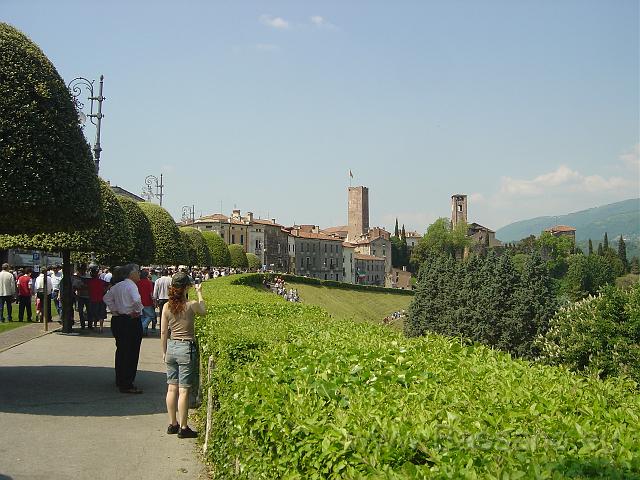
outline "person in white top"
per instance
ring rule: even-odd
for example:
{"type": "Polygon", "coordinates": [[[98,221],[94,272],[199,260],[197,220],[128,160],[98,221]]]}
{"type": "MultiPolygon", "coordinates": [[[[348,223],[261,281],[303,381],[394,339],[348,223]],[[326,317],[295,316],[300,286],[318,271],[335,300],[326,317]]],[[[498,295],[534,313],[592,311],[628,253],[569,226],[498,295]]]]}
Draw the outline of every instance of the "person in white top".
{"type": "MultiPolygon", "coordinates": [[[[162,269],[162,276],[155,281],[154,286],[153,297],[159,310],[159,318],[163,317],[162,316],[163,309],[169,298],[169,289],[171,285],[172,278],[169,273],[168,269],[162,269]]],[[[152,327],[155,328],[155,323],[152,327]]]]}
{"type": "Polygon", "coordinates": [[[12,322],[12,304],[16,295],[16,282],[14,276],[9,271],[9,263],[3,263],[0,273],[0,322],[5,323],[4,314],[4,306],[6,303],[8,321],[12,322]]]}
{"type": "Polygon", "coordinates": [[[112,334],[116,342],[115,365],[116,384],[121,393],[139,394],[144,392],[133,384],[136,376],[142,337],[141,313],[143,308],[140,295],[136,284],[140,278],[140,269],[138,265],[130,264],[117,268],[114,276],[120,280],[105,294],[103,300],[112,314],[111,325],[112,334]]]}
{"type": "Polygon", "coordinates": [[[47,321],[51,322],[52,318],[51,303],[52,281],[47,272],[46,266],[36,279],[35,283],[35,287],[38,303],[36,307],[36,315],[37,321],[43,321],[44,317],[43,313],[45,298],[45,294],[44,290],[45,286],[45,278],[46,280],[46,290],[47,312],[47,321]]]}
{"type": "Polygon", "coordinates": [[[51,296],[53,301],[56,306],[57,312],[61,320],[62,318],[62,314],[61,295],[60,295],[62,279],[63,274],[59,265],[53,266],[53,272],[51,273],[52,289],[51,296]]]}

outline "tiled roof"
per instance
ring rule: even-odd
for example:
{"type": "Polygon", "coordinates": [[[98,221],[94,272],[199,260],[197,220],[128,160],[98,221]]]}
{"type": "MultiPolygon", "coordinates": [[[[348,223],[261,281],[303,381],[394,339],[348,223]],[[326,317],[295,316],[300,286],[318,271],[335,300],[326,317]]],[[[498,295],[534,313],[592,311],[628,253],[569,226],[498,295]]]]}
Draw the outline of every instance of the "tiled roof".
{"type": "Polygon", "coordinates": [[[340,242],[342,243],[342,239],[324,234],[320,233],[311,233],[292,230],[291,235],[296,237],[309,239],[324,240],[340,242]]]}
{"type": "Polygon", "coordinates": [[[282,227],[284,226],[277,223],[272,222],[271,220],[259,219],[254,219],[252,223],[264,225],[269,225],[278,227],[282,227]]]}
{"type": "Polygon", "coordinates": [[[421,238],[424,236],[414,231],[412,232],[406,232],[406,237],[409,238],[421,238]]]}
{"type": "Polygon", "coordinates": [[[356,246],[356,245],[350,242],[344,241],[342,243],[343,247],[350,248],[355,248],[356,246]]]}
{"type": "Polygon", "coordinates": [[[492,233],[496,233],[494,231],[475,222],[472,223],[468,225],[470,229],[475,230],[485,230],[492,233]]]}
{"type": "Polygon", "coordinates": [[[228,221],[228,217],[222,214],[218,213],[215,214],[203,216],[195,220],[197,224],[199,222],[221,221],[228,221]]]}
{"type": "Polygon", "coordinates": [[[569,232],[576,231],[576,229],[570,226],[562,225],[555,225],[555,226],[545,229],[545,231],[550,232],[569,232]]]}
{"type": "Polygon", "coordinates": [[[347,232],[348,230],[348,226],[335,226],[333,227],[329,227],[321,230],[322,232],[327,233],[332,233],[347,232]]]}
{"type": "Polygon", "coordinates": [[[359,260],[370,260],[385,261],[385,258],[373,256],[374,255],[361,254],[358,253],[354,254],[354,257],[359,260]]]}

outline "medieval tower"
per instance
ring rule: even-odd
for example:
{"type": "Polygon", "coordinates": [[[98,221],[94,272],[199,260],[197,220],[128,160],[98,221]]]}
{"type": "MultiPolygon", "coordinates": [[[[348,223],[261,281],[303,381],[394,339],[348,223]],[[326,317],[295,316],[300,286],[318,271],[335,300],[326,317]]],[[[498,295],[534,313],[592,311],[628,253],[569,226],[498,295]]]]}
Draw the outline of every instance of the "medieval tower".
{"type": "Polygon", "coordinates": [[[360,186],[356,187],[348,187],[348,240],[354,240],[359,238],[369,232],[369,214],[368,191],[368,187],[360,186]]]}
{"type": "Polygon", "coordinates": [[[451,204],[452,208],[451,217],[451,223],[453,229],[456,225],[461,222],[467,223],[467,195],[460,194],[456,194],[451,197],[451,204]]]}

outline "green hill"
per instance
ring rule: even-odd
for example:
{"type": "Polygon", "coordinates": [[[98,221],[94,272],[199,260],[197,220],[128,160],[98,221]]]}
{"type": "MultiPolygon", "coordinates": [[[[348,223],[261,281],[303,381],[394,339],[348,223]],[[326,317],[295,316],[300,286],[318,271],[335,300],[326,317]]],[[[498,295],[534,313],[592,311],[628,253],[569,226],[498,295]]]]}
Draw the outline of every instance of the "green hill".
{"type": "Polygon", "coordinates": [[[556,224],[568,225],[576,228],[576,240],[579,245],[585,245],[589,238],[593,240],[595,248],[607,231],[611,241],[622,235],[628,245],[627,252],[629,257],[637,255],[640,244],[640,199],[636,198],[563,215],[538,217],[532,219],[515,222],[497,230],[496,237],[504,242],[516,241],[531,235],[539,235],[544,229],[556,224]]]}

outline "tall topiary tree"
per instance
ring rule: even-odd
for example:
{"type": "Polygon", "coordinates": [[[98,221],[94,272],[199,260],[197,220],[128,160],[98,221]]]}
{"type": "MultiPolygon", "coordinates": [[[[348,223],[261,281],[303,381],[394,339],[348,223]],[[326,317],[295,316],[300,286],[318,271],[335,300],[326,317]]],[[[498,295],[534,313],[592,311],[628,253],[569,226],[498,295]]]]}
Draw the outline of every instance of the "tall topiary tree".
{"type": "Polygon", "coordinates": [[[24,248],[49,251],[61,251],[63,256],[63,311],[65,316],[63,320],[63,330],[67,332],[71,330],[73,312],[71,308],[72,299],[71,282],[71,252],[93,252],[100,256],[124,258],[131,249],[131,245],[125,213],[109,186],[105,182],[101,182],[101,209],[103,213],[103,220],[96,228],[74,232],[40,233],[33,235],[0,235],[0,249],[17,248],[24,248]]]}
{"type": "Polygon", "coordinates": [[[210,232],[204,231],[202,235],[208,246],[212,258],[211,265],[218,267],[227,267],[231,265],[230,255],[228,246],[220,236],[215,232],[210,232]]]}
{"type": "Polygon", "coordinates": [[[186,265],[191,267],[197,264],[197,252],[194,244],[190,236],[184,231],[181,228],[179,232],[185,250],[187,253],[187,258],[186,265]]]}
{"type": "Polygon", "coordinates": [[[155,254],[153,258],[154,263],[160,265],[168,265],[187,264],[189,260],[180,231],[171,215],[163,208],[158,205],[147,202],[137,203],[150,222],[155,244],[155,254]]]}
{"type": "Polygon", "coordinates": [[[247,253],[248,267],[250,270],[255,271],[259,270],[261,267],[261,262],[258,256],[252,253],[247,253]]]}
{"type": "Polygon", "coordinates": [[[248,268],[248,260],[243,248],[241,245],[233,244],[229,245],[230,259],[230,266],[234,268],[248,268]]]}
{"type": "Polygon", "coordinates": [[[180,230],[189,237],[193,250],[194,248],[195,257],[194,255],[195,262],[191,265],[205,266],[207,267],[212,265],[212,260],[210,251],[207,243],[205,240],[201,231],[192,227],[181,227],[180,230]]]}
{"type": "Polygon", "coordinates": [[[65,84],[55,68],[39,48],[23,34],[6,23],[0,23],[0,154],[2,173],[0,177],[0,232],[9,234],[71,231],[98,226],[101,217],[100,186],[89,147],[79,126],[77,112],[65,84]],[[23,191],[26,185],[30,188],[28,192],[23,191]]]}
{"type": "Polygon", "coordinates": [[[138,203],[128,198],[118,195],[117,199],[124,212],[126,217],[129,236],[132,242],[130,251],[127,253],[126,258],[118,259],[113,259],[111,264],[116,264],[133,262],[139,265],[150,265],[154,259],[155,249],[155,242],[150,221],[144,213],[138,203]]]}

